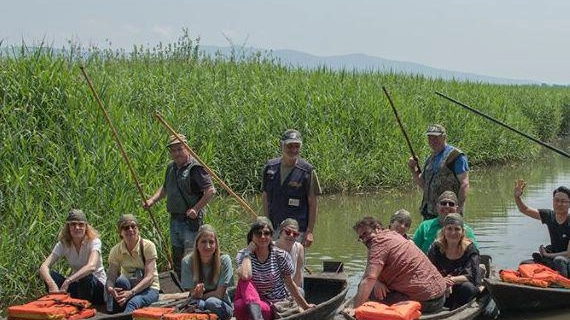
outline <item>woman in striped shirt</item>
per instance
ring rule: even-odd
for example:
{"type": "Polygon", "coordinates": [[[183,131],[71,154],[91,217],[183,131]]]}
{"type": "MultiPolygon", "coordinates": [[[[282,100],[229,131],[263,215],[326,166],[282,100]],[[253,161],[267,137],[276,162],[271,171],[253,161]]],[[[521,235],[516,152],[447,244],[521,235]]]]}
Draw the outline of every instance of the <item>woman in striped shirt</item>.
{"type": "Polygon", "coordinates": [[[293,280],[292,276],[294,271],[291,256],[283,250],[277,247],[272,243],[273,229],[271,222],[265,217],[259,217],[251,226],[247,236],[248,247],[238,253],[237,258],[239,279],[234,298],[234,315],[237,320],[245,320],[249,319],[258,320],[268,320],[273,319],[271,305],[289,298],[289,291],[298,306],[305,310],[315,306],[308,303],[300,294],[293,280]]]}

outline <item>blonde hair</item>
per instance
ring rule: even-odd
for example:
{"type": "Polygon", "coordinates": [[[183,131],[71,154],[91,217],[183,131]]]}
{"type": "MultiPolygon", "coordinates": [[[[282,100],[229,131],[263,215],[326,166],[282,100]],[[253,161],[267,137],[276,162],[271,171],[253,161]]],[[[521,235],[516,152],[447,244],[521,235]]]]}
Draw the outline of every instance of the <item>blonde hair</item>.
{"type": "MultiPolygon", "coordinates": [[[[442,254],[445,254],[447,250],[449,244],[446,239],[444,233],[445,226],[439,230],[435,241],[434,242],[437,246],[442,254]]],[[[467,248],[472,242],[472,241],[465,236],[465,230],[464,225],[460,225],[460,226],[462,230],[462,234],[458,244],[458,247],[464,252],[467,248]]]]}
{"type": "MultiPolygon", "coordinates": [[[[66,222],[63,227],[59,233],[58,237],[58,241],[62,242],[65,246],[71,246],[72,244],[72,238],[71,234],[69,230],[69,224],[66,222]]],[[[84,239],[85,240],[90,241],[94,239],[99,238],[99,234],[98,231],[85,221],[86,227],[84,239]]]]}
{"type": "Polygon", "coordinates": [[[219,243],[216,231],[212,226],[208,224],[204,224],[199,228],[198,232],[191,255],[192,264],[191,265],[193,277],[193,282],[198,283],[203,282],[211,284],[216,284],[219,279],[221,272],[221,261],[220,254],[219,243]],[[205,279],[205,276],[202,271],[202,259],[199,252],[198,247],[198,243],[203,236],[208,233],[210,233],[214,235],[216,245],[214,253],[212,259],[212,271],[207,279],[205,279]]]}

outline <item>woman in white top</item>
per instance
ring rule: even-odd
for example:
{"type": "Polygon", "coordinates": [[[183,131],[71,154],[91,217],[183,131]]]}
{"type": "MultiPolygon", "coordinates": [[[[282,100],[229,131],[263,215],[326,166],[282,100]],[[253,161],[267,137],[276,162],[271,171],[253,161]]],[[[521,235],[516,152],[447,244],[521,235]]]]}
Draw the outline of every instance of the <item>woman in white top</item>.
{"type": "Polygon", "coordinates": [[[293,279],[295,283],[303,294],[303,279],[304,257],[304,246],[296,240],[300,235],[298,222],[295,219],[289,218],[282,221],[279,227],[279,236],[276,242],[276,246],[284,250],[290,254],[292,259],[294,272],[293,279]]]}
{"type": "Polygon", "coordinates": [[[102,264],[101,249],[102,244],[97,231],[87,222],[86,215],[80,210],[76,209],[72,209],[68,214],[65,224],[58,237],[58,241],[51,253],[42,264],[39,270],[40,275],[47,287],[49,293],[63,292],[69,292],[71,297],[88,300],[94,305],[104,304],[104,284],[106,281],[106,275],[102,264]],[[62,257],[65,257],[72,270],[71,274],[66,277],[55,271],[48,269],[62,257]]]}

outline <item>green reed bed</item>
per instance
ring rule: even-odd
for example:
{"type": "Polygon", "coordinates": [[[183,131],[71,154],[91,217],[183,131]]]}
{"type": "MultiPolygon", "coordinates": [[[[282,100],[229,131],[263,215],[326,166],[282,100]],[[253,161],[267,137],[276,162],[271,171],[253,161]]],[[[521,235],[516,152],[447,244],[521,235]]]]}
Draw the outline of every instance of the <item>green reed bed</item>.
{"type": "MultiPolygon", "coordinates": [[[[63,52],[43,46],[12,48],[0,56],[0,132],[1,136],[0,225],[2,229],[0,247],[0,308],[41,294],[44,288],[37,274],[40,263],[49,253],[68,210],[74,206],[85,210],[91,223],[100,231],[104,244],[104,261],[111,246],[118,241],[114,224],[121,213],[132,212],[141,218],[144,236],[158,243],[160,269],[165,269],[168,244],[168,217],[163,203],[153,208],[165,243],[159,243],[159,236],[152,228],[147,213],[140,209],[141,200],[109,129],[79,70],[79,65],[84,65],[116,127],[145,191],[149,196],[162,182],[169,152],[163,147],[168,133],[152,116],[158,110],[174,128],[186,134],[192,146],[205,162],[239,194],[252,195],[259,189],[261,168],[267,159],[279,155],[278,137],[285,128],[298,128],[304,135],[303,155],[317,167],[324,191],[328,193],[399,187],[411,183],[407,168],[408,148],[380,87],[384,84],[390,92],[418,156],[423,160],[429,152],[423,133],[429,123],[438,122],[447,126],[451,143],[463,149],[468,155],[474,169],[490,164],[505,163],[534,157],[540,148],[529,141],[437,97],[434,90],[444,93],[547,142],[568,128],[570,89],[563,87],[531,86],[505,86],[425,79],[419,76],[331,70],[324,67],[309,71],[284,67],[264,54],[204,57],[200,54],[198,45],[184,36],[177,43],[149,48],[139,46],[129,53],[96,48],[81,49],[72,45],[63,52]]],[[[218,228],[223,250],[233,255],[245,242],[245,231],[251,217],[231,199],[221,196],[212,201],[207,219],[218,228]]],[[[259,212],[262,205],[253,202],[252,207],[259,212]]]]}

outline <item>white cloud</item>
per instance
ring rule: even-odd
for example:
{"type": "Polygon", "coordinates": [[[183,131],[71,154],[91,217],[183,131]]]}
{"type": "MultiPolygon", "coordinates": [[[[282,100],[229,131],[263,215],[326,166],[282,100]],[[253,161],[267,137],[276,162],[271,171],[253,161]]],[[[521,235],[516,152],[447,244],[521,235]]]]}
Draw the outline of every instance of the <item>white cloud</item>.
{"type": "Polygon", "coordinates": [[[176,36],[177,29],[176,29],[171,26],[167,25],[156,25],[152,27],[152,32],[155,34],[159,35],[161,38],[170,39],[176,36]]]}

